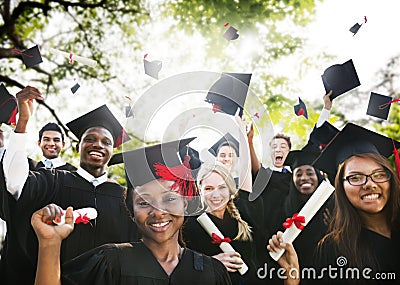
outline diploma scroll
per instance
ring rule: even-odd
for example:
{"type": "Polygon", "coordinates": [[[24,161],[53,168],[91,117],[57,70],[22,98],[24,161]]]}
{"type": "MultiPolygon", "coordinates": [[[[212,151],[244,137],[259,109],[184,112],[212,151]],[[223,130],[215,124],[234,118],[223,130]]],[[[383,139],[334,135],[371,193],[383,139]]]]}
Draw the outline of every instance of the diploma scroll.
{"type": "Polygon", "coordinates": [[[97,64],[98,63],[94,60],[76,55],[71,53],[66,52],[51,48],[50,50],[51,52],[62,56],[71,60],[72,61],[76,61],[83,64],[94,68],[97,64]]]}
{"type": "MultiPolygon", "coordinates": [[[[306,226],[313,217],[331,195],[335,189],[329,182],[323,181],[315,191],[313,195],[309,199],[300,211],[298,215],[305,217],[305,221],[304,226],[306,226]]],[[[286,243],[292,243],[301,232],[296,226],[294,222],[290,227],[286,229],[282,236],[283,242],[286,243]]],[[[269,252],[270,256],[276,261],[282,256],[285,250],[283,248],[278,252],[269,252]]]]}
{"type": "MultiPolygon", "coordinates": [[[[197,218],[197,220],[200,224],[207,232],[211,237],[213,233],[218,235],[219,237],[224,238],[222,234],[212,221],[205,212],[197,218]]],[[[226,242],[222,242],[219,246],[223,252],[235,252],[235,251],[231,245],[231,244],[226,242]]],[[[246,273],[248,269],[248,267],[244,262],[242,266],[238,271],[241,275],[242,275],[246,273]]]]}
{"type": "MultiPolygon", "coordinates": [[[[89,208],[84,208],[78,209],[73,211],[73,215],[74,221],[75,224],[82,223],[86,224],[90,222],[89,221],[97,218],[97,211],[95,208],[87,207],[89,208]]],[[[65,224],[65,212],[64,210],[64,215],[61,216],[61,221],[59,222],[54,221],[52,222],[58,225],[62,225],[65,224]]]]}

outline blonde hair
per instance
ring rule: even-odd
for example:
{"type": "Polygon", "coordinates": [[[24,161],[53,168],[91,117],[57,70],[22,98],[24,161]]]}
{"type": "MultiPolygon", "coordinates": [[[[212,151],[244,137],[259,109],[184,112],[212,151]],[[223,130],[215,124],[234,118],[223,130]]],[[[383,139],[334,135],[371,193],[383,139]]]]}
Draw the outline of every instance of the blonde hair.
{"type": "Polygon", "coordinates": [[[238,222],[238,233],[234,240],[248,241],[252,241],[251,228],[247,222],[242,219],[240,214],[233,200],[237,197],[238,191],[234,179],[225,166],[221,162],[216,161],[214,165],[210,164],[203,164],[200,169],[197,178],[198,187],[199,187],[203,193],[205,185],[202,185],[203,180],[213,172],[221,176],[224,180],[229,190],[230,198],[226,206],[226,210],[227,210],[230,216],[238,222]]]}

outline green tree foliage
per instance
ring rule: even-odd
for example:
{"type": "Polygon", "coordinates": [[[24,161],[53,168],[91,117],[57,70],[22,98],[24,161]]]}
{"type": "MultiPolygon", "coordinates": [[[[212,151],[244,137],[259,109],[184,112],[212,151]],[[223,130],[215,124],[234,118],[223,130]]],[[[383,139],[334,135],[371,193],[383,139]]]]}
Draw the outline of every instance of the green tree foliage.
{"type": "MultiPolygon", "coordinates": [[[[83,80],[92,79],[102,82],[106,82],[116,76],[109,72],[113,56],[108,50],[103,48],[102,44],[106,38],[118,31],[123,35],[120,40],[122,44],[127,43],[129,38],[132,43],[132,30],[128,29],[128,23],[132,26],[136,25],[148,18],[148,13],[141,5],[139,0],[110,0],[68,1],[61,0],[49,1],[18,1],[4,0],[0,6],[1,19],[0,24],[0,37],[2,44],[0,51],[0,80],[8,86],[15,86],[21,89],[29,83],[51,94],[58,94],[60,90],[59,81],[69,76],[77,77],[83,80]],[[96,60],[98,64],[95,69],[84,65],[74,65],[73,69],[66,59],[61,63],[55,60],[55,55],[49,53],[50,48],[54,48],[86,57],[96,60]],[[22,63],[21,54],[11,51],[15,49],[22,51],[37,44],[42,52],[42,57],[46,58],[49,64],[41,64],[27,70],[22,63]]],[[[39,102],[49,110],[63,128],[67,131],[62,121],[57,115],[57,110],[45,102],[39,102]]]]}

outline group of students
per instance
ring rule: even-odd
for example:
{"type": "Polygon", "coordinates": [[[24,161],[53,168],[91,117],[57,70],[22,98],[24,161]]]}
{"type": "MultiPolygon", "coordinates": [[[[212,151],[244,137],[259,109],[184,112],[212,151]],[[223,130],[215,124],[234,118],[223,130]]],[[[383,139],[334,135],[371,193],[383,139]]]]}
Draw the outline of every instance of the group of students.
{"type": "Polygon", "coordinates": [[[399,177],[387,159],[400,143],[356,125],[347,124],[340,132],[327,122],[331,106],[330,93],[324,96],[324,108],[306,146],[299,150],[291,150],[290,138],[284,135],[276,135],[271,142],[271,156],[274,166],[265,168],[258,160],[253,145],[253,128],[246,132],[245,122],[236,114],[235,119],[241,136],[238,142],[228,138],[217,144],[213,151],[216,163],[201,163],[194,150],[186,146],[194,138],[170,142],[125,152],[122,156],[128,182],[127,189],[107,178],[107,166],[113,154],[113,148],[127,140],[122,127],[105,105],[94,110],[66,124],[79,139],[80,164],[76,170],[64,170],[40,166],[30,170],[26,150],[27,124],[30,119],[34,100],[43,100],[40,91],[33,87],[26,87],[17,94],[19,118],[1,162],[0,217],[7,222],[7,235],[1,261],[1,276],[6,284],[187,284],[290,284],[321,282],[334,284],[369,283],[396,284],[400,277],[399,202],[399,177]],[[292,245],[284,242],[282,222],[301,210],[324,179],[331,181],[335,187],[334,195],[323,204],[292,245]],[[73,209],[91,207],[97,209],[97,218],[76,224],[73,209]],[[204,212],[224,236],[208,233],[197,220],[204,212]],[[277,252],[283,248],[286,252],[276,262],[271,259],[268,252],[277,252]],[[304,268],[315,268],[315,277],[302,274],[304,268]],[[335,266],[343,274],[329,275],[326,270],[335,266]],[[238,156],[240,161],[237,179],[232,175],[238,156]],[[225,251],[220,248],[223,243],[230,243],[235,251],[225,251]],[[347,268],[360,270],[359,276],[347,275],[347,268]],[[276,268],[267,278],[260,273],[268,268],[276,268]],[[338,259],[345,257],[346,265],[338,264],[338,259]],[[368,276],[361,273],[365,268],[371,269],[368,276]],[[245,265],[249,268],[243,275],[241,270],[245,265]],[[283,267],[283,274],[275,274],[283,267]]]}

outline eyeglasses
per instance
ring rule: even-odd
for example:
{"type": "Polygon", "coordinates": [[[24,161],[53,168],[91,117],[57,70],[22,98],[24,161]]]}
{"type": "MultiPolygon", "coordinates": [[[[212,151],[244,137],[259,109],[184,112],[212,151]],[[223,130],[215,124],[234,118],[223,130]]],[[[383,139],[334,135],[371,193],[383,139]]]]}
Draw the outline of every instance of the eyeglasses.
{"type": "Polygon", "coordinates": [[[367,184],[367,180],[368,176],[373,182],[377,183],[381,183],[389,181],[391,178],[391,174],[390,172],[385,170],[381,170],[370,174],[369,175],[363,174],[356,174],[350,175],[344,178],[343,179],[343,180],[347,180],[350,185],[355,186],[361,186],[367,184]]]}

